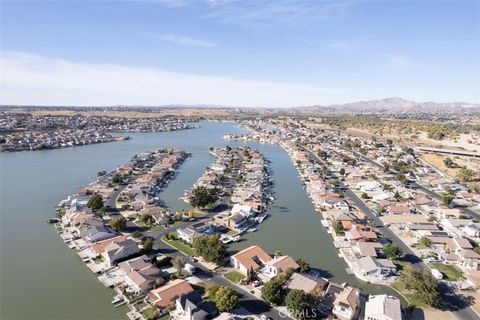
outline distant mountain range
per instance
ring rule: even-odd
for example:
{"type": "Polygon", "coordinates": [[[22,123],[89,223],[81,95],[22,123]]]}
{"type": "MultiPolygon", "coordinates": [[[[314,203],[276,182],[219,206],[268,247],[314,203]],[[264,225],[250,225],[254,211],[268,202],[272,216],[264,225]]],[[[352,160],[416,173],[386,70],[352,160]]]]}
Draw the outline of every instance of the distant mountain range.
{"type": "Polygon", "coordinates": [[[342,112],[348,113],[353,112],[385,112],[389,113],[410,112],[446,112],[450,113],[455,112],[463,112],[480,111],[480,104],[475,104],[463,102],[442,103],[430,102],[417,102],[396,97],[392,97],[387,99],[363,101],[343,104],[337,104],[325,106],[320,105],[292,108],[289,110],[304,112],[319,111],[326,112],[330,111],[335,113],[342,112]]]}

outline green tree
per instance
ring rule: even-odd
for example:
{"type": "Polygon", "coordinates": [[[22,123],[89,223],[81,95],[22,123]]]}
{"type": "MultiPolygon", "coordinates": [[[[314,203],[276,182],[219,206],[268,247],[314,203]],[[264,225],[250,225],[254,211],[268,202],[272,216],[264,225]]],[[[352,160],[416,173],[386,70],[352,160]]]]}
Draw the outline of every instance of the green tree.
{"type": "Polygon", "coordinates": [[[149,252],[150,254],[153,249],[153,239],[151,238],[146,238],[146,239],[142,241],[143,248],[143,252],[148,254],[149,252]]]}
{"type": "Polygon", "coordinates": [[[479,254],[480,254],[480,246],[477,246],[473,248],[473,251],[479,254]]]}
{"type": "Polygon", "coordinates": [[[328,154],[327,152],[323,150],[320,150],[317,152],[318,156],[319,157],[325,160],[326,158],[327,160],[328,154]]]}
{"type": "Polygon", "coordinates": [[[145,213],[140,217],[140,221],[146,225],[151,225],[154,221],[154,219],[152,215],[145,213]]]}
{"type": "Polygon", "coordinates": [[[215,296],[215,303],[220,312],[230,312],[232,311],[238,306],[239,298],[236,292],[232,289],[228,287],[222,286],[216,291],[215,296]]]}
{"type": "Polygon", "coordinates": [[[428,271],[414,268],[409,265],[405,266],[400,275],[399,280],[407,290],[413,290],[413,294],[414,298],[430,306],[435,307],[439,307],[441,303],[441,299],[437,281],[428,271]]]}
{"type": "Polygon", "coordinates": [[[345,169],[343,168],[342,167],[339,171],[339,172],[342,176],[345,175],[345,169]]]}
{"type": "Polygon", "coordinates": [[[476,175],[475,171],[471,169],[465,168],[463,168],[459,170],[456,176],[460,181],[464,182],[468,182],[473,181],[476,175]]]}
{"type": "Polygon", "coordinates": [[[122,216],[120,216],[113,218],[110,222],[110,227],[111,225],[112,229],[118,232],[125,231],[127,228],[126,223],[127,225],[127,221],[126,218],[122,216]]]}
{"type": "Polygon", "coordinates": [[[123,182],[123,180],[120,176],[116,175],[112,178],[112,183],[115,184],[119,184],[123,182]]]}
{"type": "Polygon", "coordinates": [[[313,307],[312,304],[313,299],[310,295],[306,293],[302,290],[297,289],[293,289],[286,296],[285,300],[289,313],[293,315],[297,319],[304,319],[309,313],[307,310],[313,307]]]}
{"type": "Polygon", "coordinates": [[[300,272],[309,272],[310,270],[310,265],[308,263],[301,259],[299,259],[298,258],[297,263],[300,267],[300,272]]]}
{"type": "Polygon", "coordinates": [[[191,195],[189,199],[191,205],[197,208],[204,208],[208,206],[212,205],[216,202],[218,198],[216,194],[215,190],[207,190],[204,186],[200,186],[195,188],[194,188],[191,195]]]}
{"type": "Polygon", "coordinates": [[[283,302],[284,296],[284,294],[282,286],[278,281],[272,280],[268,282],[261,288],[261,294],[263,299],[268,302],[274,305],[279,305],[283,302]]]}
{"type": "Polygon", "coordinates": [[[449,157],[448,157],[444,159],[443,162],[446,167],[450,168],[454,167],[455,164],[453,160],[449,157]]]}
{"type": "Polygon", "coordinates": [[[142,233],[139,231],[137,230],[131,233],[132,237],[137,238],[138,238],[142,237],[142,233]]]}
{"type": "Polygon", "coordinates": [[[182,272],[182,271],[186,264],[185,258],[184,258],[181,256],[177,256],[171,261],[173,266],[177,271],[176,272],[176,276],[179,278],[182,272]]]}
{"type": "Polygon", "coordinates": [[[344,232],[344,228],[341,222],[336,220],[335,220],[332,225],[334,230],[336,234],[339,234],[344,232]]]}
{"type": "Polygon", "coordinates": [[[88,201],[86,205],[94,211],[97,211],[103,208],[104,205],[102,196],[98,194],[94,194],[88,201]]]}
{"type": "Polygon", "coordinates": [[[445,194],[442,196],[442,200],[444,204],[448,206],[449,205],[450,205],[454,198],[454,196],[449,194],[445,194]]]}
{"type": "Polygon", "coordinates": [[[419,242],[420,242],[420,244],[426,247],[430,247],[431,243],[431,241],[426,237],[422,237],[419,242]]]}
{"type": "Polygon", "coordinates": [[[399,258],[402,254],[402,250],[395,244],[388,243],[383,246],[383,251],[387,256],[390,259],[395,259],[399,258]]]}
{"type": "Polygon", "coordinates": [[[220,236],[218,234],[212,235],[202,236],[196,239],[195,240],[193,245],[196,255],[203,257],[207,262],[211,262],[218,263],[226,254],[226,245],[220,240],[220,236]]]}

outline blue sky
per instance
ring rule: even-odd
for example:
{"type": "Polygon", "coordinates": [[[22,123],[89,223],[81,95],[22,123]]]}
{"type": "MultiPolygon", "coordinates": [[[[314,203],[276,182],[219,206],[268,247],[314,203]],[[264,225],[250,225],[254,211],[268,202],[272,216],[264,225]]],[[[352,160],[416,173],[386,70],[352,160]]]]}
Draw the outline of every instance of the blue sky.
{"type": "Polygon", "coordinates": [[[204,104],[277,107],[340,103],[397,96],[418,101],[457,101],[480,102],[480,88],[480,1],[215,1],[152,0],[148,1],[1,1],[1,82],[2,104],[85,105],[119,105],[204,104]]]}

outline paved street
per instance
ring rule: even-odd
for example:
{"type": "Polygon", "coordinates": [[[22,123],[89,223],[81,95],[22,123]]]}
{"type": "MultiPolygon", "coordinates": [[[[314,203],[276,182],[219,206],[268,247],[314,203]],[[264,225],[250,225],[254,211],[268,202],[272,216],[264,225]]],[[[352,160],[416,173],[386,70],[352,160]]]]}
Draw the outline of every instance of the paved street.
{"type": "MultiPolygon", "coordinates": [[[[414,266],[420,268],[425,269],[429,268],[424,264],[422,260],[417,257],[412,250],[387,227],[384,226],[383,223],[363,201],[342,181],[332,172],[331,173],[337,181],[338,185],[344,190],[346,194],[351,200],[355,206],[371,220],[374,222],[377,227],[377,231],[381,233],[384,237],[390,240],[401,248],[404,254],[404,258],[414,266]]],[[[321,159],[313,152],[307,148],[302,148],[311,155],[316,160],[321,163],[321,159]]]]}

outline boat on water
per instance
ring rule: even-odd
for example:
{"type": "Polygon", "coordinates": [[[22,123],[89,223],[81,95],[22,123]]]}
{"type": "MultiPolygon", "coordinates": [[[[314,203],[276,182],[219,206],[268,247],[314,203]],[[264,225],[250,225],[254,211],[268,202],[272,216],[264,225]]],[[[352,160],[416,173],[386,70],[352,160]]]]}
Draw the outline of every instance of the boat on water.
{"type": "Polygon", "coordinates": [[[58,218],[51,218],[47,220],[47,223],[52,224],[54,224],[60,222],[60,219],[58,218]]]}
{"type": "Polygon", "coordinates": [[[124,299],[123,295],[117,294],[119,295],[114,296],[113,300],[111,302],[115,308],[120,306],[126,303],[125,299],[124,299]]]}
{"type": "Polygon", "coordinates": [[[262,223],[268,215],[268,213],[265,213],[264,215],[256,217],[255,219],[258,223],[262,223]]]}
{"type": "Polygon", "coordinates": [[[255,228],[250,228],[246,230],[248,231],[246,232],[254,232],[258,230],[255,228]]]}

